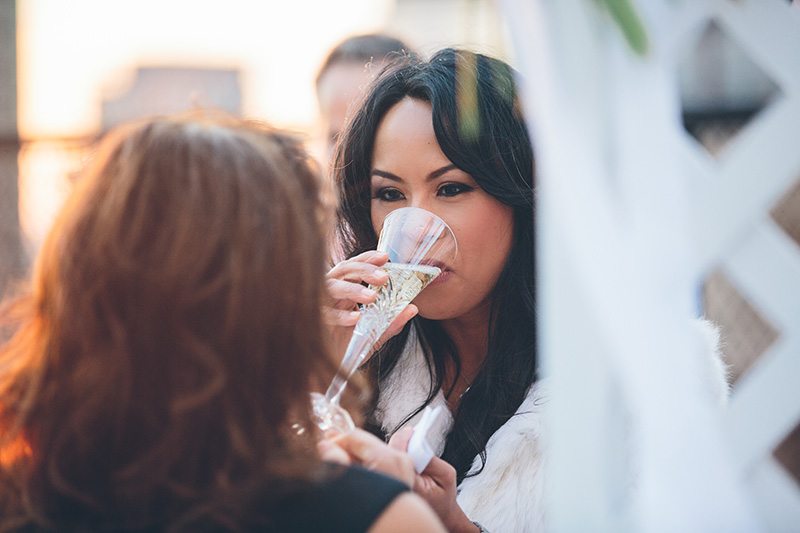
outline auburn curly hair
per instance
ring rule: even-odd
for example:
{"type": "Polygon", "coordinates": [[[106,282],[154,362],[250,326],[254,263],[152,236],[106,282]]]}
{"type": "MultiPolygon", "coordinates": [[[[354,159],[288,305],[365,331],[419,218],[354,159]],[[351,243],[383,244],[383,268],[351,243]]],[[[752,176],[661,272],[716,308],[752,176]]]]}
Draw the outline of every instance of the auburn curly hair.
{"type": "Polygon", "coordinates": [[[321,225],[326,215],[320,201],[320,173],[295,139],[264,126],[225,117],[196,116],[150,119],[112,132],[103,142],[54,225],[36,263],[29,290],[5,306],[5,341],[0,351],[0,529],[137,530],[245,529],[247,510],[321,473],[307,391],[335,373],[320,317],[327,249],[321,225]],[[298,435],[292,424],[311,429],[298,435]]]}

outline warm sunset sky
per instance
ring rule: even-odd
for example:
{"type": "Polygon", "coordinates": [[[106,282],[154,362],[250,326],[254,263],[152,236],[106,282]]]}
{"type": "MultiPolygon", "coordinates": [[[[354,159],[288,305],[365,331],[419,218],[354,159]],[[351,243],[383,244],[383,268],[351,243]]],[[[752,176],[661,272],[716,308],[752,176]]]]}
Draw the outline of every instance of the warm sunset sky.
{"type": "Polygon", "coordinates": [[[66,177],[80,168],[87,154],[79,145],[62,143],[60,139],[88,138],[99,132],[101,124],[101,102],[129,91],[138,67],[188,67],[238,69],[243,114],[312,135],[318,134],[314,80],[317,70],[329,48],[350,34],[385,30],[404,39],[426,54],[453,43],[501,56],[506,53],[496,4],[490,0],[407,1],[400,10],[395,0],[18,0],[18,117],[20,134],[25,141],[20,156],[20,217],[30,253],[34,255],[71,185],[66,177]]]}
{"type": "Polygon", "coordinates": [[[137,66],[190,66],[239,68],[242,72],[244,114],[268,119],[279,124],[305,126],[313,120],[316,110],[312,82],[315,70],[328,48],[349,33],[377,30],[383,27],[393,8],[392,0],[281,0],[20,0],[18,4],[19,96],[19,122],[22,137],[71,136],[95,132],[100,122],[99,99],[125,90],[137,66]]]}
{"type": "MultiPolygon", "coordinates": [[[[394,0],[224,0],[18,0],[18,45],[19,129],[23,140],[93,136],[100,128],[102,99],[114,97],[127,91],[139,66],[221,67],[240,70],[243,114],[279,125],[313,132],[317,110],[312,84],[317,68],[330,47],[349,34],[381,30],[394,11],[394,0]]],[[[31,254],[35,253],[70,187],[66,175],[81,166],[82,151],[65,149],[62,143],[35,142],[26,144],[20,156],[20,204],[22,224],[31,254]]]]}

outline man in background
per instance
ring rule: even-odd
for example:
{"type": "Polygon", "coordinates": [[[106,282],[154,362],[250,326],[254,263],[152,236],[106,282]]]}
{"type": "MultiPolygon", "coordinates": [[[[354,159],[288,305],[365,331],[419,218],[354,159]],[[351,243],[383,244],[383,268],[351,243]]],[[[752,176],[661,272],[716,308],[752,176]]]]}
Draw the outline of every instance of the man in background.
{"type": "Polygon", "coordinates": [[[399,39],[381,34],[367,34],[349,37],[337,44],[327,55],[316,77],[316,92],[325,135],[326,155],[330,162],[338,138],[345,124],[351,104],[359,100],[368,84],[382,69],[388,62],[405,55],[414,55],[409,46],[399,39]]]}

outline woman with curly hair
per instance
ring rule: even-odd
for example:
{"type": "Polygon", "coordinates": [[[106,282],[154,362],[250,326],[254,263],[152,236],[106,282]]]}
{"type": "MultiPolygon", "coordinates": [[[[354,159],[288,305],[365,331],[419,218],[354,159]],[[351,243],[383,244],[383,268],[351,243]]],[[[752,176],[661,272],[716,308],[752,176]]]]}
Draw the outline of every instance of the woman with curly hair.
{"type": "Polygon", "coordinates": [[[321,459],[310,414],[308,391],[331,378],[334,367],[321,317],[326,249],[321,225],[326,215],[320,205],[319,176],[299,144],[280,132],[234,119],[195,117],[152,119],[116,130],[106,139],[57,220],[38,259],[29,290],[7,306],[8,340],[0,349],[0,530],[45,531],[441,531],[441,526],[429,508],[402,483],[357,467],[336,466],[321,459]]]}

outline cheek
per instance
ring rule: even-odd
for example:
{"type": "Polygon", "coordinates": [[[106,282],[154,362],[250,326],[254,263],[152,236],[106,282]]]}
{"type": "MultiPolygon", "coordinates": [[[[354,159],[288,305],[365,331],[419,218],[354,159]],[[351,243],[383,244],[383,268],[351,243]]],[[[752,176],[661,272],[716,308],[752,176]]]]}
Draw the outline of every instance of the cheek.
{"type": "Polygon", "coordinates": [[[479,279],[474,280],[479,285],[485,285],[489,288],[493,287],[505,264],[511,249],[513,227],[509,224],[488,224],[483,227],[480,236],[482,245],[478,251],[478,264],[479,270],[476,274],[479,279]]]}
{"type": "Polygon", "coordinates": [[[486,212],[480,217],[471,220],[468,226],[464,226],[459,241],[462,252],[461,266],[467,283],[480,293],[485,293],[492,290],[506,262],[511,250],[513,239],[513,215],[503,209],[493,209],[486,212]]]}
{"type": "Polygon", "coordinates": [[[433,320],[444,320],[458,317],[481,305],[491,293],[506,262],[513,242],[513,223],[500,216],[494,219],[479,217],[473,222],[459,226],[454,232],[459,242],[459,258],[456,262],[457,275],[441,286],[433,286],[422,293],[415,301],[419,308],[421,316],[433,320]]]}
{"type": "Polygon", "coordinates": [[[379,235],[379,230],[382,226],[382,222],[391,210],[381,206],[380,202],[371,201],[370,213],[371,223],[376,235],[379,235]]]}
{"type": "Polygon", "coordinates": [[[513,212],[504,206],[492,206],[494,209],[484,209],[479,216],[473,216],[466,219],[454,231],[465,260],[474,264],[483,264],[499,262],[503,263],[510,250],[513,237],[513,212]]]}

